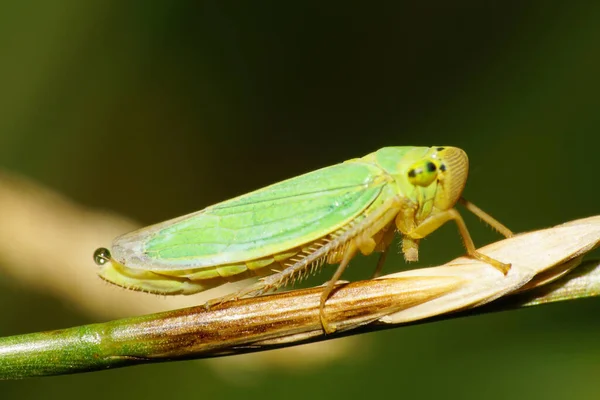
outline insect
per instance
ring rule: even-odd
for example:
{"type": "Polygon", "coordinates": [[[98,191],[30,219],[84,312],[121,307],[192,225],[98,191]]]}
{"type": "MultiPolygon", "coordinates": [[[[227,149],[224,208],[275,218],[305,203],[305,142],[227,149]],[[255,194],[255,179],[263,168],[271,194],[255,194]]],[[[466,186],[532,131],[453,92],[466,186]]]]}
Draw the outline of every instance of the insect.
{"type": "Polygon", "coordinates": [[[336,330],[327,323],[323,307],[336,282],[353,257],[359,252],[365,255],[382,251],[375,274],[379,273],[397,230],[402,238],[402,248],[406,261],[417,261],[419,241],[445,223],[452,220],[457,224],[468,255],[489,264],[506,275],[511,266],[477,252],[462,217],[454,207],[458,201],[506,237],[512,236],[511,231],[477,207],[461,197],[468,176],[468,158],[464,151],[455,147],[386,147],[365,156],[314,171],[214,205],[197,212],[122,235],[113,241],[111,250],[100,248],[94,254],[101,278],[114,284],[134,290],[160,294],[193,294],[229,282],[259,276],[257,282],[224,299],[231,299],[268,292],[300,278],[327,263],[339,265],[331,280],[323,287],[320,305],[320,318],[327,334],[336,330]]]}

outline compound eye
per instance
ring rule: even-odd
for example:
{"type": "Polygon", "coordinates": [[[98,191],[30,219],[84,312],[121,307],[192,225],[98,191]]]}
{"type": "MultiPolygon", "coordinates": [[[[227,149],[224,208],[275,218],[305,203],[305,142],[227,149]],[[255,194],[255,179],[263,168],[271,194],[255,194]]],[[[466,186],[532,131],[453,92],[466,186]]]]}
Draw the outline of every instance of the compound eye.
{"type": "Polygon", "coordinates": [[[409,182],[414,185],[417,186],[427,187],[438,178],[438,167],[432,160],[426,160],[417,162],[411,166],[407,173],[409,182]]]}

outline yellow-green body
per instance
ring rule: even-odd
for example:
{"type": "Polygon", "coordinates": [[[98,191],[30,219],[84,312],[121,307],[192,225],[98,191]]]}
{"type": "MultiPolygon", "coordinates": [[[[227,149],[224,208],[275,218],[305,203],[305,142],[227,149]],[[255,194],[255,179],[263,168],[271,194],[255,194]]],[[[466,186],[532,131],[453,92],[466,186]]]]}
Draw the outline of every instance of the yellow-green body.
{"type": "Polygon", "coordinates": [[[448,220],[457,218],[453,209],[463,190],[468,175],[468,160],[465,152],[455,147],[386,147],[370,154],[293,178],[209,207],[197,212],[135,231],[116,238],[109,253],[106,249],[98,249],[95,259],[101,266],[99,274],[105,280],[130,289],[163,294],[191,294],[229,282],[256,276],[263,277],[260,282],[244,294],[254,294],[280,286],[325,263],[338,263],[351,258],[358,250],[365,254],[386,250],[396,231],[403,237],[403,250],[408,261],[416,260],[419,240],[448,220]]]}

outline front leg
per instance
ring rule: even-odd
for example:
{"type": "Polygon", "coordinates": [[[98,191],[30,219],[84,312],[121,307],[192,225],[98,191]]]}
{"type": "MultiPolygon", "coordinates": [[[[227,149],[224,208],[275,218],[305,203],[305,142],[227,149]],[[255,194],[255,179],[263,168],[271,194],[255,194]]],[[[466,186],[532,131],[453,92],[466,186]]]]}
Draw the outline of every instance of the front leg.
{"type": "Polygon", "coordinates": [[[481,253],[476,250],[472,239],[462,217],[455,208],[447,210],[436,212],[427,218],[412,230],[405,234],[409,238],[415,240],[422,239],[437,229],[442,225],[450,220],[454,220],[457,225],[468,255],[474,258],[487,263],[493,266],[505,275],[507,274],[510,269],[511,265],[496,260],[481,253]]]}

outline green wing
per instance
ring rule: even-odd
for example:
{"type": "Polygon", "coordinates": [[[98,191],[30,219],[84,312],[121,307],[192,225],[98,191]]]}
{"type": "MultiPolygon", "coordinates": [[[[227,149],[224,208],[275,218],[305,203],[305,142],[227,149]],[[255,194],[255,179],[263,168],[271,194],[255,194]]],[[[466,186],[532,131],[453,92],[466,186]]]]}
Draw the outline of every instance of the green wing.
{"type": "Polygon", "coordinates": [[[119,262],[128,267],[150,270],[162,271],[214,266],[248,261],[276,254],[315,240],[342,227],[358,216],[377,198],[385,182],[377,178],[383,172],[377,166],[357,161],[332,166],[281,182],[242,196],[215,205],[194,213],[142,229],[116,238],[112,247],[112,256],[119,262]]]}

